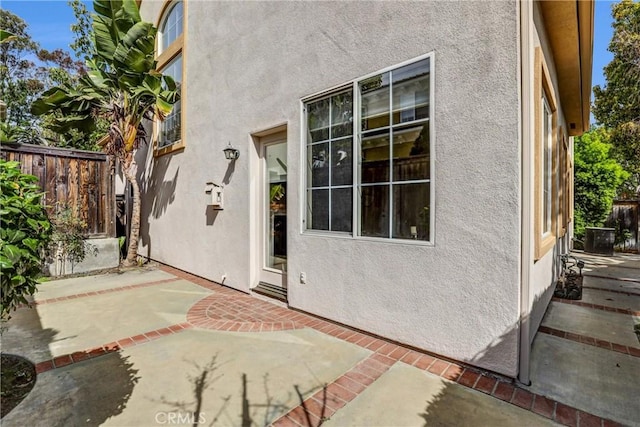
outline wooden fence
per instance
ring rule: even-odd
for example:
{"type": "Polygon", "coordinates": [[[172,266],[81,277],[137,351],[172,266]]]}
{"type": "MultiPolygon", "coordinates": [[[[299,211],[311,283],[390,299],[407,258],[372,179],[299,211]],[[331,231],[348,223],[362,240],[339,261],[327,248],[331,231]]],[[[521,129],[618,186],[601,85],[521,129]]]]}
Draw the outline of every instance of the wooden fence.
{"type": "Polygon", "coordinates": [[[1,146],[0,157],[7,160],[20,162],[22,172],[36,176],[42,189],[45,193],[44,202],[50,215],[55,212],[56,207],[67,206],[78,210],[80,216],[87,224],[87,234],[91,237],[115,237],[115,201],[114,172],[108,157],[102,153],[24,144],[1,146]]]}
{"type": "Polygon", "coordinates": [[[632,252],[640,252],[640,200],[614,200],[612,211],[605,224],[607,227],[616,228],[616,240],[619,240],[619,249],[632,252]],[[630,233],[628,238],[625,242],[621,236],[623,229],[630,233]]]}

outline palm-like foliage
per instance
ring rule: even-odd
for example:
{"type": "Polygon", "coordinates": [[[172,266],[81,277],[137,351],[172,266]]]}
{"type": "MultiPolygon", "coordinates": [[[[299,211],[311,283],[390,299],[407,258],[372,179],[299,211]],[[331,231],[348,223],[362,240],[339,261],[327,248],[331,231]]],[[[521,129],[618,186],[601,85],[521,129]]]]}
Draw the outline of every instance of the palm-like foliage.
{"type": "Polygon", "coordinates": [[[125,176],[132,186],[134,194],[131,233],[126,263],[132,264],[136,260],[139,229],[140,205],[140,193],[136,178],[135,149],[148,138],[143,125],[143,119],[163,118],[170,113],[173,105],[179,98],[179,90],[172,78],[156,71],[155,48],[157,29],[150,23],[142,21],[135,0],[94,0],[93,33],[97,54],[87,62],[88,73],[80,79],[76,86],[67,85],[55,87],[45,92],[32,106],[32,113],[39,115],[55,111],[57,115],[53,128],[60,132],[65,132],[75,128],[85,131],[93,130],[97,117],[104,117],[111,123],[103,147],[104,151],[120,160],[125,176]]]}

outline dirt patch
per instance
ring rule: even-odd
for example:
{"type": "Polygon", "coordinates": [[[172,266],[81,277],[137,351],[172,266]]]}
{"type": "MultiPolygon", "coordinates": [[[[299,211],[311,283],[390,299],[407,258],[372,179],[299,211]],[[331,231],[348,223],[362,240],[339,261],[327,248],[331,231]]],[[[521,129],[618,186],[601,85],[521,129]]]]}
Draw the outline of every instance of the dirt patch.
{"type": "Polygon", "coordinates": [[[7,354],[0,354],[1,378],[0,399],[0,417],[4,417],[26,397],[34,386],[36,381],[36,376],[35,366],[25,358],[18,356],[7,354]]]}

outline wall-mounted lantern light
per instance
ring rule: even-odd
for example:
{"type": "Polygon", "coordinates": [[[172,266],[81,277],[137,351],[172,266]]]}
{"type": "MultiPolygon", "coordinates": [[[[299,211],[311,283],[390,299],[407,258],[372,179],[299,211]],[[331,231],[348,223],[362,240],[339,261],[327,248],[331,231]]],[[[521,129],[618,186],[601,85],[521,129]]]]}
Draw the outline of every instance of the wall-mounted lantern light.
{"type": "Polygon", "coordinates": [[[230,141],[228,145],[223,151],[226,159],[229,160],[235,160],[239,157],[240,153],[239,150],[231,146],[231,145],[230,141]]]}

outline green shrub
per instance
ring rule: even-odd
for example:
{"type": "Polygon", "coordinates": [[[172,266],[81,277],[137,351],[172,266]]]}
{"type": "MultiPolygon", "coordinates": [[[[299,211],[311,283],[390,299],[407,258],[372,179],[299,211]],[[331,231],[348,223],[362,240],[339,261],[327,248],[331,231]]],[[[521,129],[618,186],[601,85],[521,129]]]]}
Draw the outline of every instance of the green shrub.
{"type": "Polygon", "coordinates": [[[575,139],[574,149],[575,157],[574,161],[575,167],[575,219],[574,232],[577,239],[584,239],[585,227],[601,227],[610,213],[618,187],[629,177],[629,173],[625,171],[622,167],[612,156],[609,132],[603,128],[593,128],[592,130],[575,139]]]}
{"type": "Polygon", "coordinates": [[[21,173],[19,163],[0,160],[0,258],[1,280],[1,302],[0,319],[5,320],[10,317],[9,313],[21,304],[27,303],[26,296],[34,294],[36,290],[37,278],[41,275],[43,255],[50,239],[51,227],[45,210],[41,203],[41,191],[34,176],[21,173]]]}
{"type": "Polygon", "coordinates": [[[49,247],[49,254],[54,260],[56,264],[56,275],[62,275],[66,274],[65,267],[67,261],[71,263],[72,269],[74,265],[83,261],[87,255],[87,251],[92,251],[96,248],[86,241],[85,232],[87,228],[87,224],[68,206],[60,206],[51,222],[53,230],[49,247]]]}

